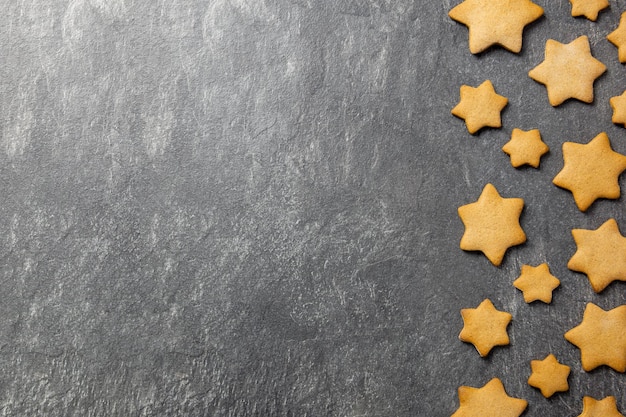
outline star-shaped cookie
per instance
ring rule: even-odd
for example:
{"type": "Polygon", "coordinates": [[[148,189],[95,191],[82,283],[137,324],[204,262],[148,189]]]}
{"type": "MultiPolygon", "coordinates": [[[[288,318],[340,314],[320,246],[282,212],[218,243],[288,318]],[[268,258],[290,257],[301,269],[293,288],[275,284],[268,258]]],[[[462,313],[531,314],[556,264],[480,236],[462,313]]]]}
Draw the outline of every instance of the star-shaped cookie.
{"type": "Polygon", "coordinates": [[[607,134],[602,132],[587,144],[582,144],[570,142],[565,142],[562,147],[564,163],[564,167],[553,179],[554,184],[572,192],[576,204],[581,211],[586,211],[597,198],[618,199],[621,192],[618,180],[619,175],[626,169],[626,156],[613,151],[607,134]]]}
{"type": "Polygon", "coordinates": [[[507,331],[507,327],[512,318],[511,314],[497,310],[489,299],[485,299],[477,308],[469,309],[462,309],[461,314],[465,325],[459,335],[460,340],[474,345],[481,357],[487,356],[494,346],[500,346],[509,345],[509,337],[507,331]]]}
{"type": "Polygon", "coordinates": [[[546,86],[549,101],[552,106],[558,106],[568,99],[574,98],[587,103],[593,102],[594,95],[593,86],[595,79],[606,71],[606,66],[592,56],[587,36],[582,36],[566,45],[551,39],[546,42],[545,57],[544,61],[529,72],[529,76],[534,80],[546,86]]]}
{"type": "Polygon", "coordinates": [[[499,45],[512,52],[519,53],[522,47],[522,35],[525,26],[534,21],[543,15],[543,8],[528,0],[465,0],[450,11],[449,16],[454,20],[467,26],[469,30],[469,48],[471,53],[476,54],[481,52],[494,45],[499,45]]]}
{"type": "Polygon", "coordinates": [[[579,348],[581,353],[581,360],[583,369],[588,372],[602,365],[606,365],[619,372],[626,372],[626,305],[622,305],[611,310],[606,311],[592,303],[588,303],[584,312],[582,323],[565,333],[565,339],[579,348]]]}
{"type": "Polygon", "coordinates": [[[597,400],[588,396],[583,396],[583,412],[577,417],[625,417],[618,410],[615,397],[611,396],[608,396],[601,400],[597,400]]]}
{"type": "Polygon", "coordinates": [[[596,21],[600,11],[610,6],[608,0],[570,0],[571,6],[572,6],[571,13],[572,16],[575,17],[583,16],[592,21],[596,21]]]}
{"type": "Polygon", "coordinates": [[[552,300],[552,293],[560,284],[559,280],[551,274],[547,262],[535,267],[527,265],[523,265],[521,269],[521,275],[512,283],[515,287],[523,292],[524,299],[526,303],[530,303],[534,301],[541,301],[549,304],[552,300]]]}
{"type": "Polygon", "coordinates": [[[464,119],[469,133],[474,134],[484,127],[492,127],[497,128],[501,127],[501,112],[508,102],[508,99],[496,93],[491,81],[487,80],[477,87],[473,87],[465,85],[460,87],[460,102],[452,109],[451,113],[455,116],[464,119]]]}
{"type": "Polygon", "coordinates": [[[610,105],[613,110],[612,121],[615,124],[620,124],[626,127],[626,90],[619,96],[611,97],[609,101],[610,101],[610,105]]]}
{"type": "Polygon", "coordinates": [[[510,156],[511,163],[513,167],[517,168],[524,165],[528,165],[535,168],[539,167],[541,157],[549,151],[549,147],[542,141],[540,133],[538,129],[534,129],[529,131],[525,131],[515,128],[512,132],[510,141],[503,146],[502,150],[510,156]]]}
{"type": "Polygon", "coordinates": [[[559,363],[554,355],[550,354],[543,360],[531,360],[531,368],[532,372],[528,380],[528,384],[533,387],[540,389],[542,395],[546,398],[551,397],[554,393],[567,391],[569,388],[568,381],[568,377],[570,373],[570,367],[559,363]]]}
{"type": "Polygon", "coordinates": [[[508,248],[526,242],[526,236],[519,223],[519,218],[524,206],[524,200],[520,198],[502,198],[495,187],[491,184],[487,184],[476,202],[465,205],[458,208],[458,213],[465,226],[465,231],[460,242],[460,248],[467,251],[481,251],[496,266],[500,265],[508,248]]]}
{"type": "Polygon", "coordinates": [[[481,388],[477,388],[466,386],[459,387],[458,392],[460,406],[457,410],[451,417],[518,417],[523,413],[527,406],[527,401],[525,400],[508,396],[500,379],[494,378],[481,388]]]}
{"type": "Polygon", "coordinates": [[[621,15],[619,24],[617,28],[607,36],[607,39],[618,48],[618,58],[621,63],[626,63],[626,12],[623,12],[621,15]]]}
{"type": "Polygon", "coordinates": [[[596,230],[576,229],[571,231],[578,249],[568,263],[568,269],[586,274],[594,291],[599,293],[615,280],[626,281],[626,237],[621,235],[617,222],[613,219],[609,219],[596,230]]]}

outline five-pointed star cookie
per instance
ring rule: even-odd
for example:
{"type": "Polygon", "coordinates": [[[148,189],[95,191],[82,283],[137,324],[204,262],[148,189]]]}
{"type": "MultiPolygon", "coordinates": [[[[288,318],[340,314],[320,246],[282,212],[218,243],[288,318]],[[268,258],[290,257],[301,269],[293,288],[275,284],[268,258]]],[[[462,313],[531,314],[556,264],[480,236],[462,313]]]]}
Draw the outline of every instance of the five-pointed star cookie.
{"type": "Polygon", "coordinates": [[[613,110],[612,121],[615,124],[622,124],[626,128],[626,90],[621,95],[610,98],[610,104],[613,110]]]}
{"type": "Polygon", "coordinates": [[[508,396],[500,379],[494,378],[481,388],[477,388],[466,386],[459,387],[458,392],[460,406],[457,410],[451,417],[518,417],[523,413],[527,406],[527,401],[525,400],[508,396]]]}
{"type": "Polygon", "coordinates": [[[449,16],[454,20],[466,25],[469,30],[469,44],[470,52],[474,54],[479,53],[494,45],[499,45],[512,52],[519,53],[522,47],[522,35],[525,26],[534,21],[543,15],[543,9],[529,0],[465,0],[450,11],[449,16]]]}
{"type": "Polygon", "coordinates": [[[515,128],[512,132],[510,141],[503,146],[502,150],[510,156],[511,163],[513,167],[517,168],[524,165],[528,165],[538,169],[540,162],[540,158],[549,151],[549,147],[542,141],[540,133],[538,129],[534,129],[529,131],[525,131],[515,128]]]}
{"type": "Polygon", "coordinates": [[[571,97],[587,103],[593,102],[593,86],[595,79],[605,72],[606,66],[592,56],[587,36],[582,36],[566,45],[551,39],[546,42],[545,58],[543,62],[528,72],[529,76],[534,80],[546,86],[549,101],[552,106],[557,106],[571,97]]]}
{"type": "Polygon", "coordinates": [[[524,299],[526,303],[530,303],[534,301],[541,301],[549,304],[552,300],[552,292],[559,286],[560,281],[551,274],[547,262],[535,267],[527,265],[523,265],[521,269],[521,275],[512,283],[515,287],[523,292],[524,299]]]}
{"type": "Polygon", "coordinates": [[[578,249],[568,263],[568,269],[586,274],[594,291],[598,293],[602,291],[612,282],[617,280],[626,281],[626,237],[621,235],[617,222],[612,218],[595,230],[575,229],[571,231],[578,249]]]}
{"type": "Polygon", "coordinates": [[[460,248],[467,251],[481,251],[496,266],[500,265],[508,248],[526,242],[526,236],[519,223],[519,218],[524,206],[524,200],[520,198],[502,198],[495,187],[491,184],[487,184],[476,202],[465,205],[458,208],[458,213],[465,226],[465,231],[460,242],[460,248]]]}
{"type": "Polygon", "coordinates": [[[542,395],[546,398],[551,397],[554,393],[567,391],[569,388],[568,381],[568,377],[570,373],[570,367],[559,363],[554,355],[550,354],[543,360],[531,360],[531,368],[532,372],[528,380],[528,384],[533,387],[540,389],[542,395]]]}
{"type": "Polygon", "coordinates": [[[554,184],[571,192],[578,207],[584,213],[597,198],[617,199],[620,195],[620,187],[617,179],[626,168],[626,156],[613,151],[608,136],[603,131],[587,144],[581,144],[570,142],[565,142],[562,147],[563,152],[564,166],[553,180],[554,184]]]}
{"type": "Polygon", "coordinates": [[[583,16],[592,21],[596,21],[600,11],[610,6],[608,0],[570,0],[571,6],[572,6],[571,15],[574,17],[583,16]]]}
{"type": "Polygon", "coordinates": [[[577,417],[624,417],[617,408],[616,399],[612,396],[608,396],[601,400],[597,400],[586,395],[583,399],[583,412],[577,417]]]}
{"type": "Polygon", "coordinates": [[[469,309],[462,309],[461,314],[465,325],[459,335],[461,341],[473,344],[481,357],[487,356],[494,346],[500,346],[509,345],[509,337],[507,331],[507,327],[512,318],[511,314],[497,310],[489,299],[485,299],[477,308],[469,309]]]}
{"type": "Polygon", "coordinates": [[[623,12],[621,16],[619,24],[617,28],[607,36],[607,39],[618,48],[618,58],[621,63],[626,63],[626,12],[623,12]]]}
{"type": "Polygon", "coordinates": [[[501,127],[501,112],[508,102],[508,99],[496,93],[491,81],[487,80],[477,87],[462,85],[460,89],[460,102],[452,109],[451,113],[455,116],[464,119],[469,133],[474,134],[484,127],[492,127],[497,128],[501,127]]]}
{"type": "Polygon", "coordinates": [[[626,305],[622,305],[611,310],[606,311],[592,303],[588,303],[584,312],[582,322],[577,326],[565,333],[565,339],[579,348],[581,353],[581,360],[583,369],[588,372],[602,365],[606,365],[619,372],[626,372],[626,305]]]}

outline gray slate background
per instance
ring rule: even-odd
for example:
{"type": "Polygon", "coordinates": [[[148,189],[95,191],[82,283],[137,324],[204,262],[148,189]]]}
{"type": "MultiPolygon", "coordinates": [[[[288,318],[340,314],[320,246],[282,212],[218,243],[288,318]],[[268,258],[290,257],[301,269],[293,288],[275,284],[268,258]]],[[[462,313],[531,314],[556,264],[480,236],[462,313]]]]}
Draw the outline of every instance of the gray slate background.
{"type": "Polygon", "coordinates": [[[596,23],[570,17],[569,1],[537,0],[547,15],[526,29],[520,56],[496,49],[475,57],[468,52],[466,28],[446,17],[457,1],[397,0],[1,0],[0,35],[0,257],[0,415],[7,416],[450,416],[458,406],[458,385],[481,386],[494,376],[501,377],[510,395],[529,399],[528,416],[577,416],[581,411],[581,395],[617,395],[620,409],[625,412],[624,376],[605,368],[583,373],[578,352],[561,335],[579,322],[588,300],[608,308],[624,303],[624,284],[614,284],[601,295],[594,294],[584,276],[568,271],[565,264],[575,249],[570,233],[571,228],[594,228],[614,216],[626,231],[625,200],[597,202],[585,215],[577,210],[569,193],[550,184],[562,165],[560,145],[565,141],[586,142],[602,130],[608,133],[616,150],[626,154],[626,130],[611,124],[608,99],[626,89],[626,71],[605,36],[616,27],[626,2],[614,0],[596,23]],[[476,200],[486,182],[493,182],[504,196],[526,199],[522,221],[529,243],[510,251],[499,269],[480,255],[461,251],[457,245],[463,231],[456,207],[476,200]],[[594,105],[570,102],[554,110],[548,103],[545,88],[526,77],[527,71],[542,61],[546,38],[568,42],[583,34],[590,36],[593,52],[609,69],[597,82],[594,105]],[[462,326],[459,309],[476,305],[486,297],[515,317],[509,329],[512,344],[483,358],[456,337],[462,326]],[[488,78],[511,102],[503,114],[504,128],[469,136],[462,121],[450,115],[461,84],[477,85],[488,78]],[[500,149],[513,128],[539,128],[551,150],[538,169],[513,169],[500,149]],[[511,285],[523,263],[535,265],[546,261],[562,282],[551,305],[528,305],[511,285]],[[551,352],[572,367],[571,390],[547,400],[527,384],[530,359],[541,359],[551,352]]]}

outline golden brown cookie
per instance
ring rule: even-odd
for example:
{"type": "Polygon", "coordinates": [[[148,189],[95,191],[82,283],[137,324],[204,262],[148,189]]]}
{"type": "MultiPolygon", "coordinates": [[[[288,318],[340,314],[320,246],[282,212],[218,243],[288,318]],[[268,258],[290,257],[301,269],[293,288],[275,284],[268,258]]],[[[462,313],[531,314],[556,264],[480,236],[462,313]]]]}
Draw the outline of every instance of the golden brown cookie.
{"type": "Polygon", "coordinates": [[[618,58],[621,63],[626,63],[626,12],[623,12],[621,15],[619,24],[617,28],[607,36],[607,39],[614,45],[618,48],[618,58]]]}
{"type": "Polygon", "coordinates": [[[544,61],[529,72],[529,76],[534,80],[546,86],[549,101],[552,106],[558,106],[566,100],[572,98],[588,103],[594,102],[593,86],[595,79],[606,71],[606,66],[592,56],[587,36],[582,36],[567,44],[563,44],[551,39],[546,42],[545,57],[544,61]]]}
{"type": "Polygon", "coordinates": [[[552,300],[552,292],[560,285],[560,281],[551,274],[547,262],[535,267],[527,265],[522,265],[521,274],[513,283],[515,287],[523,292],[523,296],[526,303],[530,303],[534,301],[541,301],[549,304],[552,300]]]}
{"type": "Polygon", "coordinates": [[[545,398],[551,397],[554,393],[567,391],[569,388],[568,381],[568,377],[570,373],[570,367],[559,363],[554,355],[550,354],[543,360],[531,360],[531,368],[532,372],[528,380],[529,385],[539,389],[545,398]]]}
{"type": "Polygon", "coordinates": [[[597,400],[586,395],[583,399],[583,412],[577,417],[625,417],[622,415],[617,408],[616,398],[612,396],[608,396],[601,400],[597,400]]]}
{"type": "Polygon", "coordinates": [[[501,127],[501,112],[508,102],[508,99],[496,93],[491,81],[487,80],[477,87],[473,87],[465,85],[461,86],[460,91],[460,102],[452,109],[451,113],[455,116],[464,119],[469,133],[474,134],[484,127],[492,127],[497,128],[501,127]]]}
{"type": "Polygon", "coordinates": [[[499,45],[512,52],[519,53],[522,47],[522,35],[525,26],[534,21],[543,15],[543,9],[529,0],[465,0],[450,11],[449,16],[454,20],[467,26],[469,30],[469,44],[470,52],[474,54],[479,53],[494,45],[499,45]]]}
{"type": "Polygon", "coordinates": [[[494,378],[481,388],[477,388],[466,386],[459,387],[458,392],[460,406],[457,410],[451,417],[518,417],[523,413],[527,406],[527,401],[525,400],[508,396],[500,379],[494,378]]]}
{"type": "Polygon", "coordinates": [[[626,127],[626,90],[621,95],[610,98],[610,105],[613,110],[612,121],[615,124],[620,124],[626,127]]]}
{"type": "Polygon", "coordinates": [[[461,239],[460,248],[467,251],[481,251],[496,266],[500,265],[506,252],[509,247],[521,244],[526,241],[526,236],[519,223],[519,218],[524,206],[524,200],[520,198],[502,198],[495,187],[491,184],[487,184],[476,202],[465,205],[458,208],[459,215],[465,226],[465,231],[461,239]]]}
{"type": "Polygon", "coordinates": [[[592,21],[596,21],[600,11],[610,6],[608,0],[570,0],[571,6],[572,6],[571,13],[572,16],[575,17],[583,16],[592,21]]]}
{"type": "Polygon", "coordinates": [[[606,365],[619,372],[626,372],[626,305],[622,305],[611,310],[606,311],[592,303],[588,303],[583,316],[582,323],[565,333],[565,339],[579,348],[581,353],[581,360],[583,369],[588,372],[602,365],[606,365]]]}
{"type": "Polygon", "coordinates": [[[502,150],[510,156],[511,163],[513,167],[517,168],[524,165],[528,165],[535,168],[539,167],[541,157],[549,151],[549,147],[542,141],[540,133],[538,129],[534,129],[529,131],[525,131],[515,128],[512,132],[510,141],[503,146],[502,150]]]}
{"type": "Polygon", "coordinates": [[[617,222],[611,218],[595,230],[577,229],[571,230],[577,247],[577,250],[568,263],[568,269],[586,274],[594,291],[599,293],[615,280],[626,281],[626,237],[621,235],[617,222]]]}
{"type": "Polygon", "coordinates": [[[474,345],[481,357],[487,356],[494,346],[500,346],[509,345],[509,337],[507,331],[507,327],[512,318],[511,314],[497,310],[489,299],[485,299],[477,308],[469,309],[462,309],[461,314],[465,325],[459,335],[460,340],[474,345]]]}
{"type": "Polygon", "coordinates": [[[582,144],[570,142],[565,142],[562,147],[564,163],[564,167],[553,179],[554,184],[571,192],[578,207],[584,213],[597,198],[617,199],[621,194],[618,178],[626,168],[626,156],[613,151],[608,136],[603,131],[587,144],[582,144]]]}

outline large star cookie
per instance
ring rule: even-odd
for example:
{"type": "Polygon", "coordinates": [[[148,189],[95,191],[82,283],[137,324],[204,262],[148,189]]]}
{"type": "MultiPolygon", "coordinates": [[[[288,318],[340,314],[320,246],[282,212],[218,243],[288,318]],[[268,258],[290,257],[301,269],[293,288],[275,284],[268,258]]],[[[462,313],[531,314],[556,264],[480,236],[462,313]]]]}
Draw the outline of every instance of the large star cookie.
{"type": "Polygon", "coordinates": [[[534,301],[541,301],[549,304],[552,300],[552,291],[559,286],[560,281],[551,274],[547,262],[535,267],[527,265],[522,265],[521,274],[513,283],[515,287],[523,292],[523,296],[526,303],[530,303],[534,301]]]}
{"type": "Polygon", "coordinates": [[[512,52],[519,53],[522,47],[522,35],[525,26],[534,21],[543,15],[543,8],[528,0],[466,0],[449,11],[449,16],[454,20],[466,25],[469,30],[469,44],[470,52],[474,54],[479,53],[494,45],[499,45],[512,52]]]}
{"type": "Polygon", "coordinates": [[[588,372],[602,365],[606,365],[619,372],[626,372],[626,304],[608,311],[604,310],[592,303],[588,303],[584,312],[582,323],[565,333],[565,339],[579,348],[581,353],[581,360],[583,369],[588,372]]]}
{"type": "Polygon", "coordinates": [[[570,367],[559,363],[554,355],[550,354],[543,360],[531,360],[531,368],[532,372],[528,380],[529,385],[539,389],[545,398],[551,397],[554,393],[567,391],[569,388],[568,381],[568,377],[570,373],[570,367]]]}
{"type": "Polygon", "coordinates": [[[620,124],[626,127],[626,90],[621,95],[610,98],[610,105],[613,110],[612,121],[615,124],[620,124]]]}
{"type": "Polygon", "coordinates": [[[495,187],[491,184],[487,184],[476,202],[465,205],[458,208],[459,215],[465,226],[465,231],[460,242],[460,248],[467,251],[481,251],[496,266],[500,265],[508,248],[526,242],[526,236],[519,223],[519,218],[524,206],[524,200],[520,198],[502,198],[495,187]]]}
{"type": "Polygon", "coordinates": [[[527,401],[525,400],[508,396],[500,379],[494,378],[481,388],[477,388],[466,386],[459,387],[458,392],[460,406],[457,410],[451,417],[518,417],[523,413],[527,406],[527,401]]]}
{"type": "Polygon", "coordinates": [[[535,168],[539,167],[541,157],[549,151],[549,147],[542,141],[540,133],[538,129],[534,129],[529,131],[525,131],[515,128],[512,132],[510,141],[505,144],[502,149],[505,153],[509,155],[512,166],[516,168],[524,165],[528,165],[535,168]]]}
{"type": "Polygon", "coordinates": [[[608,396],[601,400],[597,400],[588,396],[583,396],[583,412],[577,417],[624,417],[624,415],[620,413],[617,407],[616,399],[612,396],[608,396]]]}
{"type": "Polygon", "coordinates": [[[571,6],[572,6],[571,13],[572,16],[575,17],[583,16],[592,21],[596,21],[600,11],[610,6],[608,0],[570,0],[571,6]]]}
{"type": "Polygon", "coordinates": [[[618,26],[614,31],[607,35],[607,39],[618,48],[618,58],[621,63],[626,63],[626,12],[623,12],[620,18],[620,21],[618,26]]]}
{"type": "Polygon", "coordinates": [[[603,131],[587,144],[581,144],[570,142],[565,142],[562,147],[564,163],[564,167],[553,179],[554,184],[571,192],[578,207],[584,213],[597,198],[617,199],[620,195],[620,189],[618,178],[626,168],[626,156],[613,151],[608,136],[603,131]]]}
{"type": "Polygon", "coordinates": [[[598,293],[602,291],[613,281],[626,281],[626,237],[621,235],[617,222],[611,218],[595,230],[575,229],[571,231],[578,249],[568,263],[568,269],[586,274],[594,291],[598,293]]]}
{"type": "Polygon", "coordinates": [[[529,76],[534,80],[546,86],[549,101],[552,106],[557,106],[571,97],[587,103],[593,102],[594,95],[593,86],[595,79],[606,71],[606,66],[592,56],[587,36],[582,36],[567,44],[563,44],[551,39],[546,42],[545,58],[543,62],[528,72],[529,76]]]}
{"type": "Polygon", "coordinates": [[[496,93],[491,81],[487,80],[477,87],[473,87],[465,85],[461,86],[460,91],[460,102],[452,109],[451,113],[455,116],[464,119],[469,133],[474,134],[484,127],[492,127],[497,128],[501,127],[501,112],[508,103],[508,99],[496,93]]]}
{"type": "Polygon", "coordinates": [[[509,337],[507,331],[507,327],[512,318],[511,314],[497,310],[489,299],[485,299],[477,308],[469,309],[462,309],[461,314],[465,325],[459,335],[461,341],[473,344],[481,357],[487,356],[494,346],[500,346],[509,345],[509,337]]]}

